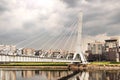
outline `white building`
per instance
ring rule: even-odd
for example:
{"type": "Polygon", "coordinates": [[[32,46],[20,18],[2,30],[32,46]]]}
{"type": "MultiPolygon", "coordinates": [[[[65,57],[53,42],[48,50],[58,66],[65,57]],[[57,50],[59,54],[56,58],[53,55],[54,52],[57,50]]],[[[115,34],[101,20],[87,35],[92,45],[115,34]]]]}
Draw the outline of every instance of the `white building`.
{"type": "Polygon", "coordinates": [[[6,54],[13,55],[14,54],[16,50],[16,46],[12,45],[0,45],[0,54],[6,54]]]}

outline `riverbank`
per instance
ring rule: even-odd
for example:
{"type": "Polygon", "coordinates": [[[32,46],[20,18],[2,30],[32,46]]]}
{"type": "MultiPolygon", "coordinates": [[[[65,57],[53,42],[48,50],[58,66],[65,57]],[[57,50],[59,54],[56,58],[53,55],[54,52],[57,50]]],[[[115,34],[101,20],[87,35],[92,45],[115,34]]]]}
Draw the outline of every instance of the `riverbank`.
{"type": "Polygon", "coordinates": [[[1,70],[2,69],[8,70],[6,69],[11,70],[22,70],[20,69],[25,70],[68,70],[68,67],[66,66],[0,66],[1,70]]]}
{"type": "Polygon", "coordinates": [[[17,68],[18,70],[21,69],[30,69],[39,70],[37,69],[42,70],[68,70],[68,63],[61,62],[57,63],[59,62],[54,63],[56,62],[14,62],[12,63],[2,63],[0,64],[0,68],[4,68],[5,69],[10,68],[8,69],[13,69],[17,68]]]}
{"type": "Polygon", "coordinates": [[[67,66],[68,64],[69,63],[61,62],[14,62],[10,63],[12,62],[9,62],[5,63],[1,63],[0,66],[67,66]]]}
{"type": "Polygon", "coordinates": [[[90,69],[94,70],[92,69],[103,70],[120,70],[120,62],[93,62],[88,65],[87,66],[87,67],[90,71],[90,69]]]}
{"type": "Polygon", "coordinates": [[[80,70],[120,70],[120,62],[92,62],[86,65],[79,65],[73,64],[69,65],[69,68],[73,70],[75,69],[80,70]]]}
{"type": "Polygon", "coordinates": [[[82,64],[78,65],[79,64],[72,64],[60,62],[60,63],[55,62],[57,63],[51,62],[43,62],[45,63],[41,62],[25,62],[27,63],[23,62],[19,62],[15,63],[4,63],[0,64],[0,68],[8,68],[15,69],[13,68],[22,69],[32,69],[47,70],[120,70],[120,64],[119,63],[111,62],[113,63],[107,62],[93,62],[86,65],[82,64]]]}

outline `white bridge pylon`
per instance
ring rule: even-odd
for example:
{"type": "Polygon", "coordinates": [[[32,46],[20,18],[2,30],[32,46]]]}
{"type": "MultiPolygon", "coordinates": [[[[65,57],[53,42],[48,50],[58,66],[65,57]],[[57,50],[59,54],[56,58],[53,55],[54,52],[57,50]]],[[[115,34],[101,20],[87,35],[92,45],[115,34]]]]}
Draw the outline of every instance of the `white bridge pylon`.
{"type": "Polygon", "coordinates": [[[81,11],[79,15],[78,18],[79,16],[78,24],[77,37],[76,49],[74,50],[77,52],[74,53],[73,60],[79,59],[79,61],[80,59],[82,64],[87,64],[88,63],[84,55],[81,50],[82,49],[81,45],[82,41],[81,39],[82,33],[82,13],[81,11]]]}

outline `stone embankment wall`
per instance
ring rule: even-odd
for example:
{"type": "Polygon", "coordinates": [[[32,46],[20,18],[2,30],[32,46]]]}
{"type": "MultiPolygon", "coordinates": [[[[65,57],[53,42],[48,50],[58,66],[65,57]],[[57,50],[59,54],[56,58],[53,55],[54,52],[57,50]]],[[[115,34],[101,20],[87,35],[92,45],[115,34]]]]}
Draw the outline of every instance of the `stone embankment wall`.
{"type": "Polygon", "coordinates": [[[120,70],[120,64],[114,65],[96,65],[90,64],[86,65],[82,65],[70,64],[72,65],[64,66],[0,66],[0,68],[7,68],[16,69],[14,68],[21,69],[36,69],[49,70],[69,70],[67,69],[72,70],[120,70]]]}
{"type": "Polygon", "coordinates": [[[38,70],[68,70],[68,67],[66,66],[0,66],[0,68],[5,69],[12,69],[10,70],[14,69],[12,70],[17,69],[17,70],[21,69],[19,70],[24,69],[22,70],[26,69],[24,70],[28,69],[29,71],[29,69],[36,70],[40,69],[38,70]]]}
{"type": "Polygon", "coordinates": [[[93,64],[85,65],[77,65],[71,64],[73,65],[69,65],[68,68],[72,70],[120,70],[120,64],[116,65],[91,65],[93,64]]]}

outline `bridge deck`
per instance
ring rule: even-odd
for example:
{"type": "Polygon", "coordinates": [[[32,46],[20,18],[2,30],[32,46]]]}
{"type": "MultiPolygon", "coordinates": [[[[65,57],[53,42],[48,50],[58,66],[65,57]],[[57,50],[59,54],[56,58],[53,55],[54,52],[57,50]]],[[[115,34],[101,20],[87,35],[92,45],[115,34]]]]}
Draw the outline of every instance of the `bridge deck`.
{"type": "Polygon", "coordinates": [[[36,56],[21,56],[7,55],[0,55],[0,62],[71,62],[69,63],[74,62],[82,62],[78,60],[66,59],[64,59],[60,58],[62,59],[52,58],[44,58],[36,56]]]}

